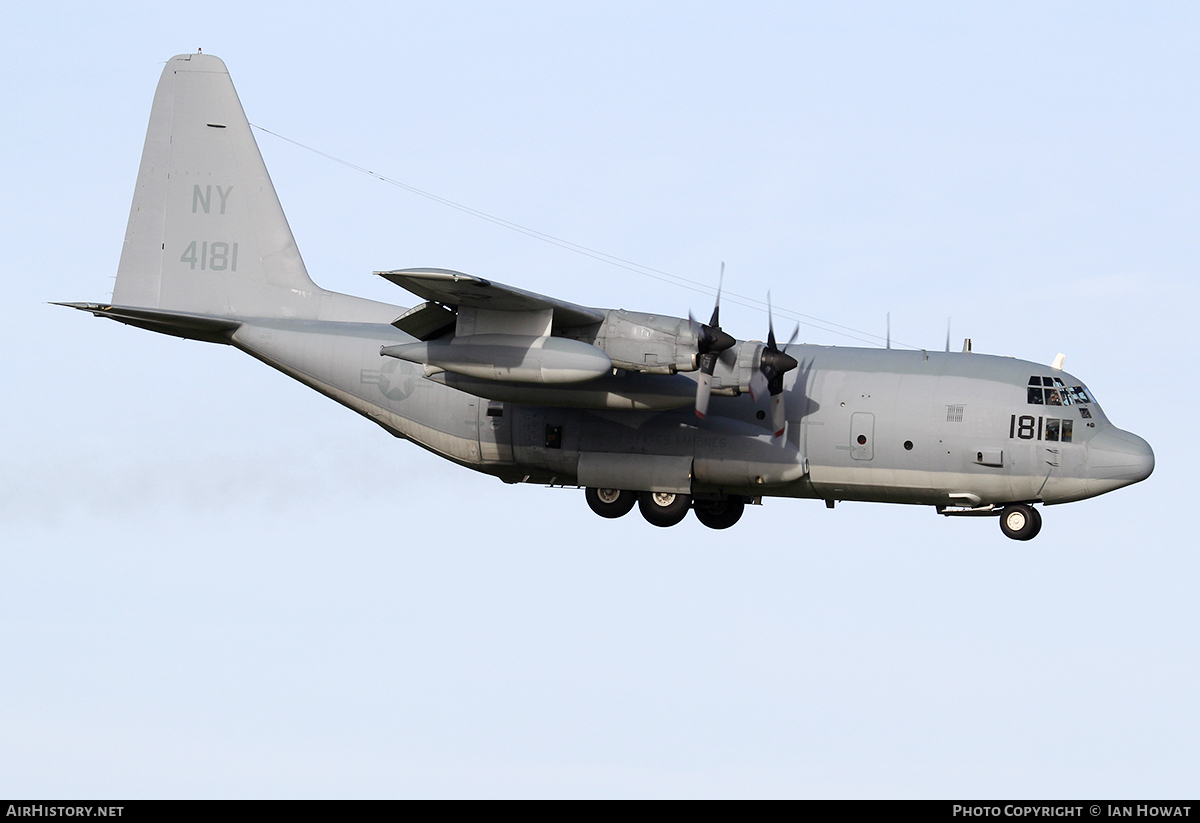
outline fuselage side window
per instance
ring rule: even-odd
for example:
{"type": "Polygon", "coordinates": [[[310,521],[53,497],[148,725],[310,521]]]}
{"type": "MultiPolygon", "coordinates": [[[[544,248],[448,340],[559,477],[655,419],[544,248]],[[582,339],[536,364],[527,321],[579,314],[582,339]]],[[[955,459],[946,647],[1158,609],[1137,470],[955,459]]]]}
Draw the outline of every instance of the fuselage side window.
{"type": "Polygon", "coordinates": [[[1010,416],[1009,439],[1015,438],[1023,440],[1033,440],[1071,443],[1073,438],[1073,420],[1027,415],[1018,416],[1014,414],[1010,416]]]}

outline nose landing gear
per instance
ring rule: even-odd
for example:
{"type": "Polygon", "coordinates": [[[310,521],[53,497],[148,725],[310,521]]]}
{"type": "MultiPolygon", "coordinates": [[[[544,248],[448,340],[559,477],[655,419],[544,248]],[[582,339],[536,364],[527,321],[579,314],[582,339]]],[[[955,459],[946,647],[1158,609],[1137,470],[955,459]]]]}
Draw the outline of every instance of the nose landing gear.
{"type": "Polygon", "coordinates": [[[1042,524],[1040,513],[1033,506],[1026,504],[1013,504],[1004,508],[1000,515],[1000,526],[1003,533],[1011,539],[1025,541],[1033,539],[1039,532],[1042,524]]]}

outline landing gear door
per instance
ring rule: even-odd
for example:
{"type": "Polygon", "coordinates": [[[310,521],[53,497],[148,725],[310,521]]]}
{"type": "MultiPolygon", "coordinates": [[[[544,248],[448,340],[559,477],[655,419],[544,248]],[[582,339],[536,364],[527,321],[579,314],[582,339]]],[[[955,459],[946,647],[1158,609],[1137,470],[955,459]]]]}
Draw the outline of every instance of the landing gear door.
{"type": "Polygon", "coordinates": [[[850,436],[850,445],[851,457],[856,460],[868,461],[873,459],[874,415],[870,413],[854,413],[852,416],[850,436]]]}

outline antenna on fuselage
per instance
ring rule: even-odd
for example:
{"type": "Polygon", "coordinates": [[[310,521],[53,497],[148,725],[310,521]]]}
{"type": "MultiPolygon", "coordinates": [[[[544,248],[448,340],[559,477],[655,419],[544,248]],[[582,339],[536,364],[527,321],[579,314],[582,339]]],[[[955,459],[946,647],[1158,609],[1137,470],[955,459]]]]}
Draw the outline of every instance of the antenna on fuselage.
{"type": "Polygon", "coordinates": [[[891,349],[890,340],[890,312],[888,312],[886,316],[886,348],[890,350],[891,349]]]}
{"type": "Polygon", "coordinates": [[[951,318],[948,318],[947,323],[947,328],[945,346],[945,350],[948,354],[950,351],[951,325],[951,318]]]}

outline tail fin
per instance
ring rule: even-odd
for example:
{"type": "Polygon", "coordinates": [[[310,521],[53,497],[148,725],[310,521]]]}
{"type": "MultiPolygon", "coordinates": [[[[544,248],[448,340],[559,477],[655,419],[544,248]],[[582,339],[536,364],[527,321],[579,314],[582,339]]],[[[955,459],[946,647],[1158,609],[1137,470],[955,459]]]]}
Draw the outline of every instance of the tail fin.
{"type": "Polygon", "coordinates": [[[310,280],[223,60],[210,55],[188,54],[169,59],[156,91],[112,301],[115,306],[141,307],[224,317],[316,317],[325,294],[310,280]]]}

